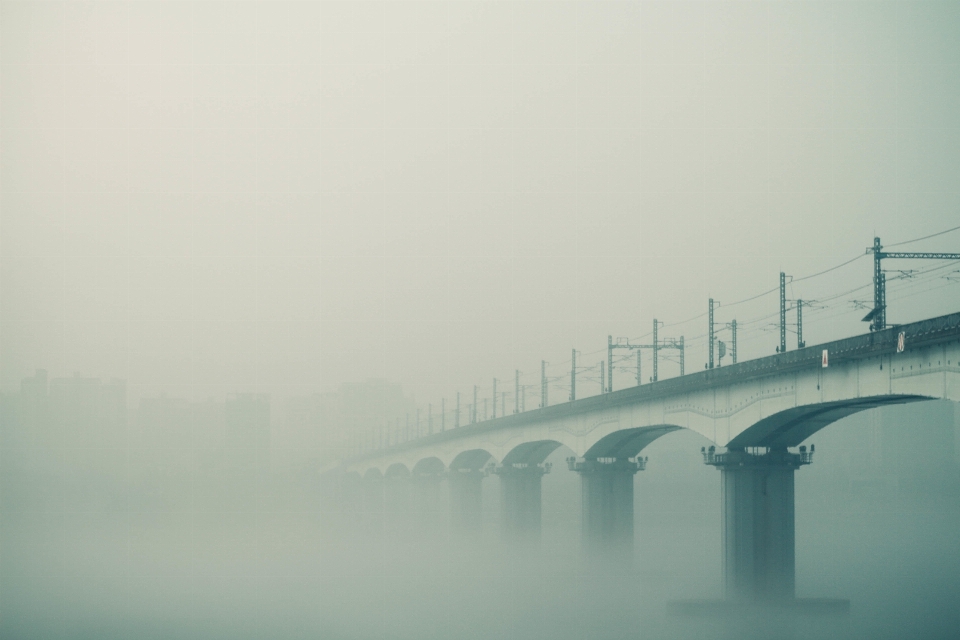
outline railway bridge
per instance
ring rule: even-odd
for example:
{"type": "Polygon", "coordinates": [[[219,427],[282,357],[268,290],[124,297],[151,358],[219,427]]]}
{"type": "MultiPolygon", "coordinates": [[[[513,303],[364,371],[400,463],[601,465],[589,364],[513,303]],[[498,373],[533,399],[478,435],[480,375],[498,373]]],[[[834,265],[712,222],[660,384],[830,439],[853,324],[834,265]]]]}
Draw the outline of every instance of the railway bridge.
{"type": "Polygon", "coordinates": [[[541,482],[547,457],[561,445],[573,451],[567,466],[582,479],[582,536],[585,549],[612,562],[629,562],[633,541],[634,474],[645,470],[644,447],[679,428],[693,430],[715,443],[702,451],[704,460],[722,473],[722,537],[724,598],[728,601],[789,601],[795,598],[794,473],[814,460],[814,446],[803,445],[812,435],[845,416],[876,407],[935,399],[960,400],[960,312],[793,351],[468,425],[366,453],[342,462],[331,475],[346,483],[366,486],[368,494],[390,498],[403,486],[420,506],[436,501],[443,479],[449,484],[452,527],[466,532],[480,527],[481,483],[491,472],[500,478],[503,532],[518,539],[539,540],[541,482]]]}

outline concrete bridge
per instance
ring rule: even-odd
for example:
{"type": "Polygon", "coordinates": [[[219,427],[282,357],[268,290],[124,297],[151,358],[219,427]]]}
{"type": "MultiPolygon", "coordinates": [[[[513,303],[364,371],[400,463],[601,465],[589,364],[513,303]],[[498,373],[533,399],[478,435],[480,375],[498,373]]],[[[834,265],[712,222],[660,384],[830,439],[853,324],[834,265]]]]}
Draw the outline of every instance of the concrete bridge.
{"type": "Polygon", "coordinates": [[[817,431],[846,416],[874,407],[934,399],[960,400],[960,312],[881,331],[469,425],[364,454],[344,462],[335,475],[344,483],[366,485],[368,494],[391,497],[403,486],[413,488],[415,502],[422,506],[436,500],[444,477],[449,483],[452,526],[467,531],[480,527],[481,480],[491,471],[500,477],[504,533],[519,539],[540,539],[540,487],[547,457],[561,445],[574,452],[567,465],[581,476],[582,489],[582,533],[585,550],[613,562],[629,562],[633,541],[633,476],[644,469],[643,449],[657,438],[680,429],[694,430],[716,444],[703,451],[704,461],[722,471],[724,598],[729,601],[792,601],[794,597],[794,472],[812,461],[814,450],[800,445],[817,431]]]}

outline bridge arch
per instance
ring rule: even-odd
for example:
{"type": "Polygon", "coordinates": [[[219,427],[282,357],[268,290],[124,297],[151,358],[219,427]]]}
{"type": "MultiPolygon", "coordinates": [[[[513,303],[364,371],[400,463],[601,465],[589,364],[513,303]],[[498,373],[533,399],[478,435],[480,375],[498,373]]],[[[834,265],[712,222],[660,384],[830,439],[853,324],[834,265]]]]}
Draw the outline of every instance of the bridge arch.
{"type": "Polygon", "coordinates": [[[412,474],[406,465],[398,462],[390,465],[384,474],[384,478],[398,478],[407,477],[412,474]]]}
{"type": "Polygon", "coordinates": [[[616,431],[605,436],[591,446],[583,456],[588,459],[605,458],[612,458],[625,459],[635,457],[649,444],[662,436],[683,428],[676,425],[664,425],[629,428],[616,431]]]}
{"type": "Polygon", "coordinates": [[[486,464],[490,461],[495,460],[493,455],[485,449],[471,449],[460,453],[450,462],[450,470],[470,470],[474,471],[483,469],[486,464]]]}
{"type": "Polygon", "coordinates": [[[378,467],[371,467],[364,473],[363,477],[363,481],[368,483],[375,482],[379,482],[383,480],[384,476],[381,472],[378,467]]]}
{"type": "Polygon", "coordinates": [[[539,440],[535,441],[522,443],[516,446],[505,455],[502,462],[502,466],[510,466],[517,464],[531,466],[542,464],[555,450],[564,445],[560,442],[555,440],[539,440]]]}
{"type": "Polygon", "coordinates": [[[797,446],[819,430],[847,416],[866,410],[879,407],[935,399],[931,397],[915,395],[885,395],[821,403],[786,409],[762,419],[749,427],[730,441],[726,447],[734,449],[750,447],[764,447],[772,449],[780,449],[797,446]]]}
{"type": "Polygon", "coordinates": [[[441,460],[438,457],[432,456],[431,457],[423,458],[416,463],[411,471],[411,475],[417,476],[422,475],[429,475],[440,474],[445,470],[445,466],[441,460]]]}

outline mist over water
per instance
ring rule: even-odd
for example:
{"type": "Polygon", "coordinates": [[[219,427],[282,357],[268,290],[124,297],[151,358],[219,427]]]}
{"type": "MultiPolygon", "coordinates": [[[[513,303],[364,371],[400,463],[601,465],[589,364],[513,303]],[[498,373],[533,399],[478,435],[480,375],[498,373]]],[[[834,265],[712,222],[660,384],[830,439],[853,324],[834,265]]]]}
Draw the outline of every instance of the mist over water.
{"type": "MultiPolygon", "coordinates": [[[[579,478],[563,462],[569,451],[561,447],[550,456],[551,470],[543,479],[543,532],[540,547],[506,542],[500,533],[498,477],[483,479],[483,528],[478,534],[459,534],[451,528],[445,480],[435,510],[389,501],[391,491],[381,486],[385,509],[371,509],[369,494],[355,492],[333,502],[315,474],[269,465],[268,451],[244,455],[214,476],[203,474],[212,459],[238,451],[192,448],[140,450],[3,448],[0,585],[3,594],[0,636],[14,638],[259,638],[391,638],[506,637],[581,638],[852,637],[856,638],[951,637],[958,623],[960,552],[955,543],[960,517],[956,408],[951,402],[932,402],[865,412],[840,421],[816,435],[817,460],[797,474],[797,594],[802,597],[843,597],[852,600],[849,616],[778,615],[677,617],[668,614],[668,601],[720,597],[719,472],[703,464],[698,450],[707,440],[686,430],[667,435],[647,448],[648,468],[635,476],[635,551],[632,565],[609,566],[593,562],[581,551],[579,478]]],[[[15,420],[4,421],[7,442],[15,420]]]]}

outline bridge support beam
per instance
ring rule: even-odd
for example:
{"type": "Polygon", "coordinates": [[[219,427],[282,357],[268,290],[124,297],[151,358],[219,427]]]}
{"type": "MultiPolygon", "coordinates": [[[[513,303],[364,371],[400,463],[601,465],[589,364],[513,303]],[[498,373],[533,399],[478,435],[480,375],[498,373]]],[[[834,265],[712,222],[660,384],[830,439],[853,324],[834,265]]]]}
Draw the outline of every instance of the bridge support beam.
{"type": "Polygon", "coordinates": [[[363,478],[357,473],[344,473],[340,474],[331,474],[334,485],[331,493],[335,494],[335,499],[328,503],[324,509],[326,513],[330,514],[333,527],[341,533],[355,535],[368,530],[367,505],[366,487],[363,478]]]}
{"type": "Polygon", "coordinates": [[[811,463],[812,455],[802,447],[800,453],[791,453],[784,449],[758,454],[734,449],[725,453],[704,452],[705,462],[718,468],[722,474],[722,527],[724,600],[731,602],[785,604],[795,602],[795,540],[794,473],[800,466],[811,463]]]}
{"type": "Polygon", "coordinates": [[[424,532],[439,533],[442,523],[442,511],[440,487],[443,477],[442,472],[413,472],[409,479],[409,502],[412,514],[415,521],[414,526],[424,532]]]}
{"type": "Polygon", "coordinates": [[[542,520],[542,476],[550,471],[550,464],[536,464],[518,463],[511,465],[497,467],[494,472],[500,477],[501,497],[501,523],[503,538],[511,542],[539,544],[541,538],[542,520]]]}
{"type": "Polygon", "coordinates": [[[579,473],[581,480],[581,505],[582,513],[581,528],[582,544],[589,561],[627,568],[632,567],[634,532],[634,493],[633,478],[636,473],[644,468],[644,459],[640,458],[634,460],[613,458],[581,459],[567,458],[569,469],[579,473]]]}
{"type": "Polygon", "coordinates": [[[479,532],[482,527],[482,479],[486,474],[483,469],[451,468],[448,473],[450,493],[451,525],[453,531],[462,534],[479,532]]]}
{"type": "Polygon", "coordinates": [[[384,478],[378,474],[369,474],[362,479],[362,514],[361,518],[364,529],[369,532],[380,530],[383,524],[384,506],[384,478]]]}
{"type": "Polygon", "coordinates": [[[383,480],[383,490],[385,529],[394,532],[401,532],[406,529],[410,518],[411,506],[411,476],[407,474],[386,475],[383,480]]]}

